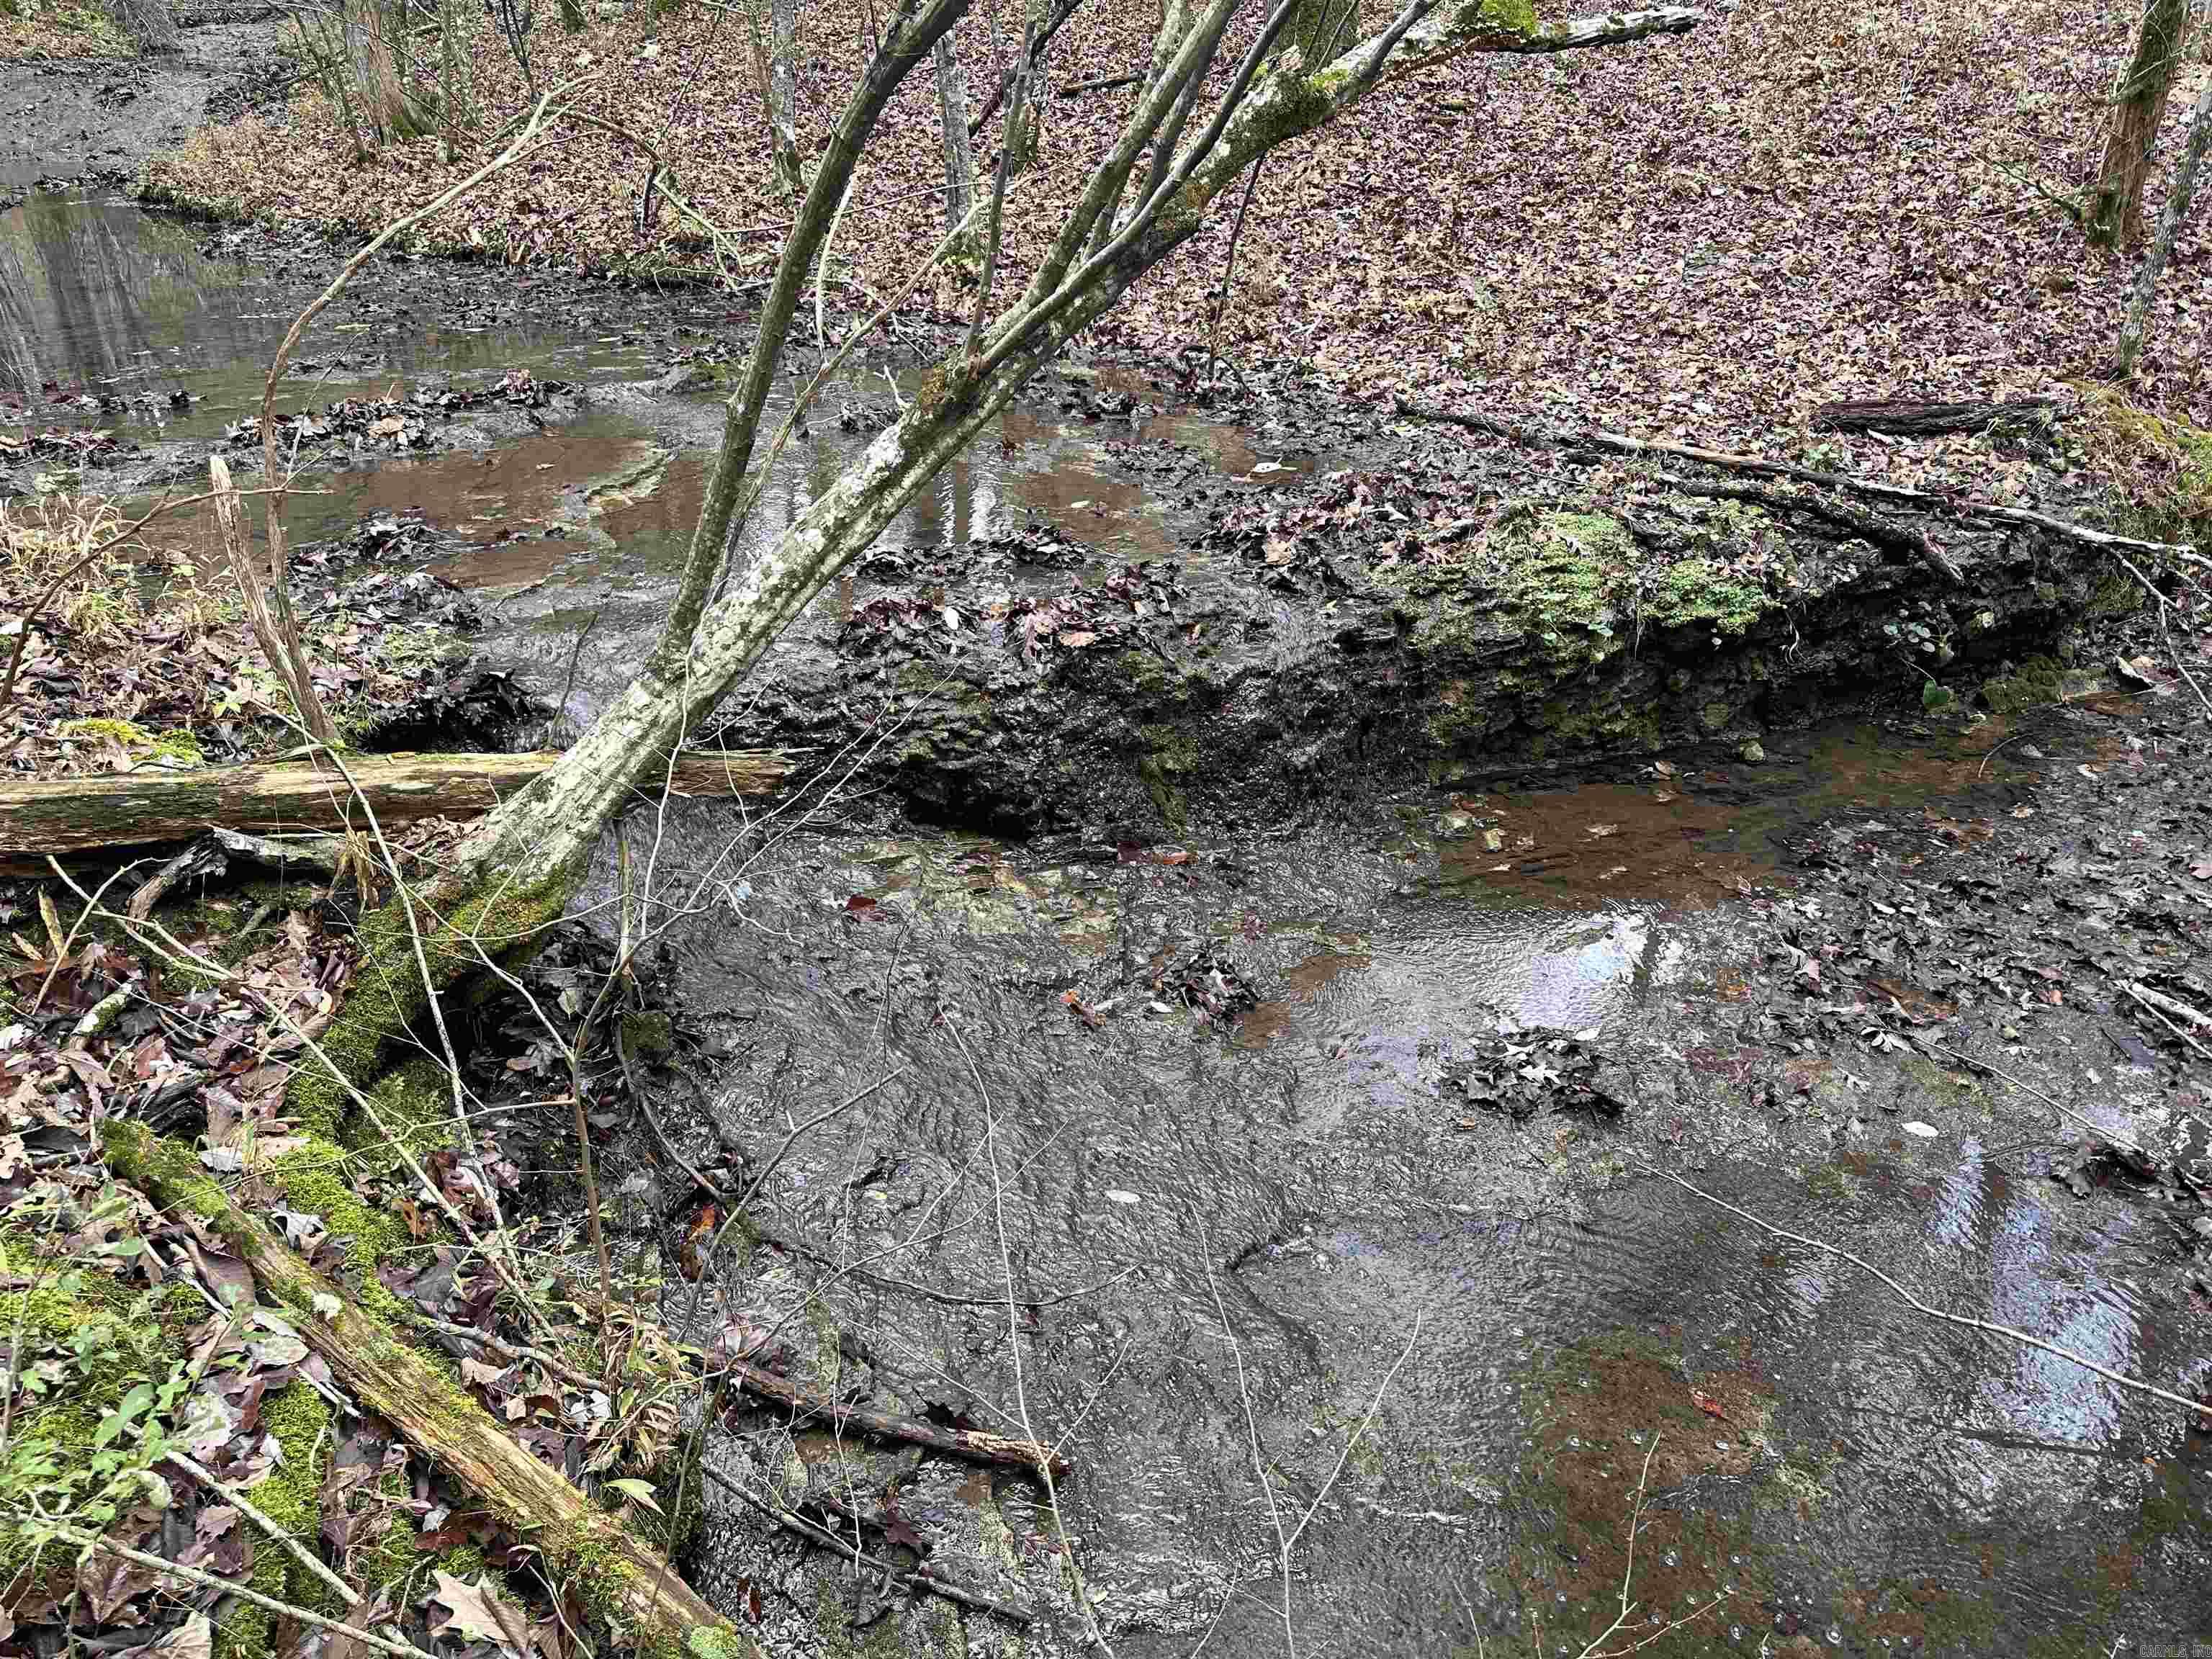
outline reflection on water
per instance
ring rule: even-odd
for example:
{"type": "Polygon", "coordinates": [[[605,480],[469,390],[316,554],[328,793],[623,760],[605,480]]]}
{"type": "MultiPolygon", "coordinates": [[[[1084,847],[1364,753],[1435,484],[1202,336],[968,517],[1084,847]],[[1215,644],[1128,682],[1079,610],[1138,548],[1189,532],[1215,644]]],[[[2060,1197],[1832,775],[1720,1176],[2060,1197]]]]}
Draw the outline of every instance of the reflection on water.
{"type": "Polygon", "coordinates": [[[201,258],[191,231],[180,224],[153,220],[127,204],[38,194],[0,216],[0,406],[37,412],[52,395],[163,393],[183,386],[186,362],[235,359],[264,350],[279,337],[267,319],[254,317],[240,268],[201,258]]]}
{"type": "MultiPolygon", "coordinates": [[[[300,289],[243,262],[201,253],[207,228],[149,214],[121,198],[39,192],[0,216],[0,415],[40,424],[153,422],[171,436],[204,436],[258,409],[268,365],[301,304],[300,289]],[[74,406],[64,400],[87,395],[143,402],[125,411],[74,406]],[[188,410],[171,410],[164,400],[172,391],[189,391],[196,400],[188,410]]],[[[523,366],[544,377],[586,380],[640,376],[651,367],[647,352],[521,317],[494,326],[427,325],[368,291],[364,283],[325,313],[301,339],[287,391],[311,389],[315,401],[408,388],[416,376],[468,376],[523,366]]]]}

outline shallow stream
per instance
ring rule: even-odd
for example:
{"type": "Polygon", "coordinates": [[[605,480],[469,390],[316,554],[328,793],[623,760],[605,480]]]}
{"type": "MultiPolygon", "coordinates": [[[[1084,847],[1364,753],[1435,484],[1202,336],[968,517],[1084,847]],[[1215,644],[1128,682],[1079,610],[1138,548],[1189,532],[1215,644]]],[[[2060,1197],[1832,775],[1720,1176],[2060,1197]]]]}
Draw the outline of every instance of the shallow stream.
{"type": "MultiPolygon", "coordinates": [[[[799,1145],[763,1193],[772,1226],[939,1292],[935,1301],[855,1277],[827,1292],[855,1374],[902,1406],[1068,1439],[1067,1523],[1097,1616],[1122,1656],[1277,1654],[1285,1644],[1277,1531],[1299,1526],[1287,1595],[1298,1654],[1581,1654],[1621,1613],[1626,1518],[1645,1492],[1626,1618],[1601,1651],[1832,1653],[2158,1652],[2211,1613],[2205,1441],[2060,1359],[1916,1316],[1868,1275],[1646,1172],[1662,1165],[1788,1230],[1842,1242],[1972,1317],[2012,1325],[2167,1386],[2204,1387],[2208,1357],[2179,1343],[2163,1218],[2116,1194],[2079,1203],[2043,1175],[2050,1115],[1887,1054],[1838,1062],[1851,1077],[1778,1104],[1748,1057],[1777,1037],[1739,1014],[1746,979],[1774,971],[1741,922],[1753,889],[1790,889],[1816,824],[1940,826],[2033,799],[2024,748],[2087,763],[2100,738],[2057,715],[1910,745],[1857,726],[1778,738],[1765,765],[1696,761],[1567,789],[1417,795],[1274,836],[1134,848],[1080,835],[1024,845],[937,831],[862,833],[833,810],[725,860],[737,828],[722,810],[678,805],[653,853],[660,872],[717,872],[671,936],[683,1005],[714,1044],[666,1103],[681,1140],[768,1158],[787,1121],[892,1078],[799,1145]],[[1500,1116],[1454,1093],[1453,1069],[1528,1027],[1578,1035],[1624,1115],[1500,1116]],[[1196,1009],[1216,969],[1252,988],[1257,1006],[1226,1020],[1196,1009]],[[1008,1350],[1007,1279],[1018,1285],[1019,1368],[1008,1350]]],[[[720,410],[711,394],[651,391],[677,327],[739,337],[708,299],[638,301],[634,328],[582,332],[561,318],[454,326],[445,270],[418,303],[390,278],[311,331],[289,401],[524,368],[589,389],[576,418],[304,479],[295,540],[419,513],[448,543],[439,567],[491,607],[493,651],[579,721],[615,690],[646,642],[696,503],[720,410]]],[[[145,416],[147,439],[204,441],[258,406],[261,366],[301,299],[300,276],[200,253],[205,234],[109,200],[38,198],[0,217],[0,387],[39,425],[70,390],[194,394],[187,410],[145,416]]],[[[1106,558],[1169,556],[1182,532],[1170,503],[1117,465],[1107,439],[1175,442],[1256,479],[1307,461],[1293,438],[1155,415],[1113,431],[1039,407],[1012,414],[910,507],[887,544],[956,548],[1036,524],[1106,558]]],[[[1012,1627],[968,1616],[967,1651],[1073,1651],[1058,1541],[1024,1482],[880,1454],[844,1469],[855,1491],[901,1481],[900,1513],[959,1571],[1063,1612],[1018,1645],[1012,1627]]],[[[780,1652],[943,1645],[940,1603],[878,1613],[866,1589],[715,1508],[705,1572],[734,1606],[766,1584],[780,1652]]],[[[777,530],[857,442],[836,416],[890,406],[881,374],[846,383],[771,480],[755,534],[777,530]]],[[[721,1279],[720,1320],[776,1322],[816,1274],[768,1251],[721,1279]]],[[[640,1148],[614,1151],[641,1216],[680,1200],[640,1148]]]]}

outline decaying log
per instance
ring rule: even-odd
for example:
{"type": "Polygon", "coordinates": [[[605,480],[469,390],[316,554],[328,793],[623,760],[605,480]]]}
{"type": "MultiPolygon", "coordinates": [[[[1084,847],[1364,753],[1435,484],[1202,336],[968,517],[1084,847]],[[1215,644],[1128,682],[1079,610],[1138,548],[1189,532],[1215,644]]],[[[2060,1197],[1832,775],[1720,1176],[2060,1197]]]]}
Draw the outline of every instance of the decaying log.
{"type": "Polygon", "coordinates": [[[1813,415],[1812,426],[1815,431],[1867,432],[1909,436],[1936,435],[1980,431],[1992,426],[2009,426],[2063,419],[2073,412],[2072,406],[2054,398],[2027,398],[1996,402],[1938,403],[1902,399],[1834,402],[1820,405],[1813,415]]]}
{"type": "MultiPolygon", "coordinates": [[[[214,825],[258,835],[301,830],[342,830],[367,824],[343,777],[329,764],[300,761],[177,772],[151,770],[59,779],[0,781],[0,859],[192,839],[214,825]]],[[[484,812],[555,763],[556,753],[525,754],[401,754],[349,758],[348,769],[385,826],[429,815],[466,816],[484,812]]],[[[687,796],[763,794],[775,787],[787,769],[781,756],[755,751],[681,754],[673,769],[672,793],[687,796]]]]}
{"type": "Polygon", "coordinates": [[[216,1230],[248,1267],[263,1297],[292,1311],[299,1336],[327,1364],[334,1381],[482,1501],[502,1524],[543,1552],[551,1577],[577,1582],[601,1614],[623,1628],[625,1642],[642,1650],[708,1656],[714,1659],[758,1659],[759,1649],[702,1601],[655,1552],[554,1469],[531,1455],[473,1398],[239,1206],[186,1151],[156,1138],[141,1123],[110,1122],[104,1144],[111,1169],[165,1206],[189,1210],[216,1230]]]}
{"type": "Polygon", "coordinates": [[[1722,469],[1789,478],[1947,515],[2027,525],[2092,547],[2166,555],[2185,555],[2194,551],[2190,546],[2126,538],[2060,520],[2033,510],[1965,499],[1699,447],[1636,439],[1593,428],[1548,428],[1493,415],[1450,409],[1398,396],[1393,400],[1397,413],[1407,417],[1457,425],[1527,446],[1600,449],[1622,454],[1671,457],[1722,469]]]}
{"type": "Polygon", "coordinates": [[[924,1446],[968,1460],[1041,1472],[1048,1467],[1054,1480],[1066,1480],[1071,1473],[1066,1461],[1040,1444],[971,1430],[951,1429],[865,1407],[845,1405],[802,1389],[786,1379],[739,1360],[729,1361],[729,1376],[747,1392],[842,1429],[853,1429],[871,1436],[924,1446]]]}

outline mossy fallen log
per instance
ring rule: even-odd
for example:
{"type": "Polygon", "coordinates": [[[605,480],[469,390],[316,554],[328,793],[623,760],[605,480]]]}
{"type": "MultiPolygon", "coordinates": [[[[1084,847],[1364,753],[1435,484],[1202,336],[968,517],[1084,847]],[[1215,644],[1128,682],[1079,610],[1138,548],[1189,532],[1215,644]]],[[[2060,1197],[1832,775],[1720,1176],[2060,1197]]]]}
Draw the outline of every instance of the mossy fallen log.
{"type": "MultiPolygon", "coordinates": [[[[178,772],[155,771],[0,782],[0,860],[190,839],[216,825],[258,835],[367,827],[359,800],[337,768],[325,761],[300,760],[178,772]]],[[[552,766],[557,754],[400,754],[348,757],[352,783],[386,826],[429,815],[468,816],[486,811],[552,766]]],[[[765,794],[781,782],[787,767],[778,755],[753,751],[679,754],[671,776],[671,793],[684,796],[765,794]]]]}
{"type": "Polygon", "coordinates": [[[576,1583],[623,1646],[656,1659],[755,1659],[761,1650],[691,1590],[663,1558],[555,1470],[532,1456],[471,1396],[353,1298],[248,1215],[186,1151],[131,1122],[112,1122],[104,1133],[110,1169],[165,1206],[188,1210],[218,1231],[250,1269],[262,1294],[291,1311],[302,1340],[329,1365],[333,1379],[480,1500],[505,1525],[543,1552],[551,1577],[576,1583]]]}

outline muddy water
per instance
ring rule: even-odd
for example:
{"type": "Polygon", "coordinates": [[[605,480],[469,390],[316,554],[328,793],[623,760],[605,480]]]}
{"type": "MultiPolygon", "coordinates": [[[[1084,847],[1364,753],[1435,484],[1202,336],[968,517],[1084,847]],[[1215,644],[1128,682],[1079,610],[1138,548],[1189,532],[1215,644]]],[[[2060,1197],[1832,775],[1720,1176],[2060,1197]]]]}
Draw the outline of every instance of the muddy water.
{"type": "MultiPolygon", "coordinates": [[[[0,416],[27,423],[113,425],[123,436],[205,437],[257,410],[273,351],[311,293],[298,279],[220,253],[222,237],[206,227],[149,216],[125,200],[107,196],[35,194],[0,215],[0,416]],[[70,402],[84,395],[123,398],[132,406],[122,411],[82,408],[70,402]],[[182,410],[167,402],[174,391],[196,399],[182,410]]],[[[420,375],[460,376],[526,367],[542,376],[594,381],[649,373],[658,359],[653,349],[618,331],[579,339],[573,330],[532,324],[526,312],[495,328],[431,316],[402,284],[383,284],[374,293],[343,298],[303,340],[285,387],[287,404],[311,395],[317,403],[410,386],[420,375]]]]}
{"type": "MultiPolygon", "coordinates": [[[[2200,1386],[2212,1372],[2155,1271],[2168,1246],[2154,1212],[2075,1203],[2042,1174],[2039,1123],[1869,1055],[1856,1110],[1784,1125],[1736,1062],[1731,999],[1749,970],[1733,917],[1745,889],[1788,890],[1811,825],[1951,827],[2030,798],[1996,743],[2049,733],[1989,729],[1911,752],[1863,728],[1812,733],[1759,768],[1693,769],[1579,789],[1405,800],[1369,824],[1122,864],[994,842],[794,837],[757,860],[713,927],[680,930],[686,985],[730,1022],[726,1128],[836,1098],[860,1079],[905,1071],[773,1182],[775,1224],[940,1290],[988,1294],[1011,1268],[1024,1300],[1119,1279],[1024,1324],[1025,1396],[1036,1421],[1073,1430],[1073,1525],[1117,1652],[1282,1652],[1270,1493],[1297,1518],[1328,1492],[1296,1554],[1291,1609],[1301,1651],[1581,1654],[1619,1613],[1624,1518],[1644,1479],[1633,1637],[1658,1652],[2066,1653],[2188,1628],[2208,1546],[2203,1444],[2067,1363],[1915,1317],[1872,1279],[1814,1249],[1780,1243],[1639,1166],[1661,1164],[1789,1230],[1844,1240],[1972,1316],[2035,1332],[2117,1370],[2200,1386]],[[1607,1054],[1632,1110],[1615,1129],[1549,1114],[1521,1127],[1466,1114],[1440,1076],[1468,1039],[1531,1024],[1581,1030],[1607,1054]],[[1266,1000],[1231,1030],[1197,1019],[1172,992],[1176,966],[1210,943],[1266,1000]]],[[[948,1313],[890,1293],[830,1296],[900,1397],[1018,1431],[1002,1312],[948,1313]]],[[[900,1501],[951,1539],[941,1561],[1053,1601],[1053,1575],[992,1554],[998,1527],[1049,1561],[1046,1526],[1018,1490],[963,1498],[924,1466],[900,1501]]],[[[793,1289],[775,1266],[726,1284],[740,1316],[764,1325],[793,1289]]],[[[702,813],[674,830],[678,866],[711,857],[729,826],[702,813]]],[[[740,1578],[765,1569],[733,1527],[716,1562],[740,1578]]]]}
{"type": "MultiPolygon", "coordinates": [[[[799,1141],[762,1190],[764,1221],[830,1259],[906,1281],[837,1275],[766,1249],[721,1273],[699,1336],[726,1319],[808,1332],[791,1358],[901,1407],[1067,1440],[1066,1520],[1100,1624],[1123,1656],[1285,1651],[1278,1532],[1299,1528],[1287,1592],[1298,1653],[1581,1655],[1633,1602],[1604,1651],[1899,1654],[2155,1651],[2202,1621],[2210,1538],[2203,1444],[2063,1362],[1911,1316],[1869,1279],[1644,1172],[1660,1164],[1793,1231],[1845,1240],[1958,1307],[2184,1389],[2211,1381],[2171,1284],[2160,1218],[2122,1199],[2077,1205],[2040,1174],[2041,1123],[1887,1054],[1849,1054],[1829,1096],[1778,1105],[1745,1056],[1782,1035],[1742,1028],[1747,891],[1790,886],[1811,825],[1958,827],[2033,799],[2020,751],[2079,739],[1996,727],[1911,747],[1863,729],[1778,741],[1766,765],[1690,765],[1578,787],[1382,800],[1352,822],[1124,858],[1110,845],[860,836],[831,810],[726,857],[739,829],[717,810],[678,805],[653,858],[664,882],[712,872],[670,931],[680,1000],[714,1044],[665,1111],[695,1156],[772,1153],[788,1121],[891,1079],[799,1141]],[[1614,1127],[1549,1112],[1522,1124],[1469,1112],[1442,1080],[1455,1055],[1526,1026],[1587,1034],[1629,1110],[1614,1127]],[[1229,964],[1260,1005],[1227,1024],[1200,1017],[1182,993],[1207,963],[1229,964]],[[1622,1542],[1640,1483],[1647,1496],[1632,1576],[1622,1542]]],[[[525,328],[459,332],[358,314],[308,353],[355,377],[538,367],[593,387],[586,413],[553,429],[319,479],[315,523],[419,512],[448,538],[441,568],[494,604],[505,649],[582,718],[619,683],[648,633],[701,489],[717,405],[638,392],[644,347],[525,328]]],[[[8,232],[10,349],[19,395],[48,381],[199,390],[196,430],[244,412],[285,290],[268,272],[202,259],[189,237],[110,204],[33,204],[8,232]]],[[[885,544],[941,550],[1039,522],[1102,554],[1133,559],[1173,549],[1176,526],[1091,427],[1015,412],[912,507],[885,544]]],[[[1026,1637],[974,1614],[969,1650],[1068,1653],[1079,1645],[1056,1536],[1024,1482],[800,1436],[801,1479],[836,1479],[938,1541],[939,1568],[1048,1613],[1026,1637]]],[[[765,1598],[775,1651],[957,1650],[937,1602],[882,1608],[853,1580],[716,1506],[700,1568],[732,1607],[765,1598]]],[[[846,453],[836,407],[888,397],[851,384],[770,482],[758,533],[787,523],[846,453]]],[[[1285,463],[1279,446],[1177,414],[1133,423],[1252,477],[1285,463]]],[[[609,1182],[650,1219],[680,1206],[642,1148],[611,1148],[609,1182]]],[[[787,1474],[775,1424],[714,1451],[748,1476],[787,1474]]]]}

